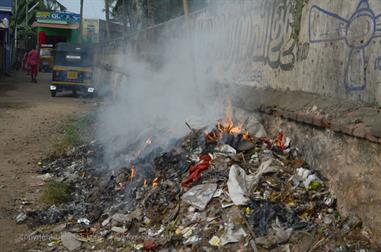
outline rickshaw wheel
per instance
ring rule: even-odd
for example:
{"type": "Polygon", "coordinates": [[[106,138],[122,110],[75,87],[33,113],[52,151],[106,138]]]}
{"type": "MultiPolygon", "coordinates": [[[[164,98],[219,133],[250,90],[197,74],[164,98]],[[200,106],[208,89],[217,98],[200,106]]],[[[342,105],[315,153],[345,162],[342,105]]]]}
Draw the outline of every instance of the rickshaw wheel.
{"type": "Polygon", "coordinates": [[[56,97],[56,91],[51,91],[51,97],[56,97]]]}

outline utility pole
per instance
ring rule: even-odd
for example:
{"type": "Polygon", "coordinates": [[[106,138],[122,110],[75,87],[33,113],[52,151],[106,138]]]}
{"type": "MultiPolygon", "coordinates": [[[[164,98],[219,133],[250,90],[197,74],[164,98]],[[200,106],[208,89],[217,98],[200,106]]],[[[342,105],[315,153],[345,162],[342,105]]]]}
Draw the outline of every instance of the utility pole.
{"type": "Polygon", "coordinates": [[[106,24],[106,30],[107,40],[110,40],[110,33],[109,18],[109,0],[104,0],[105,2],[105,8],[106,24]]]}
{"type": "Polygon", "coordinates": [[[26,18],[25,22],[26,28],[28,25],[28,4],[29,0],[26,0],[25,9],[26,18]]]}
{"type": "Polygon", "coordinates": [[[122,11],[123,21],[124,33],[127,33],[127,18],[126,5],[126,1],[124,0],[122,0],[122,11]]]}
{"type": "Polygon", "coordinates": [[[15,35],[14,48],[14,52],[17,52],[17,32],[18,26],[17,28],[18,14],[18,0],[15,0],[15,18],[16,16],[15,21],[15,30],[14,37],[15,35]]]}
{"type": "Polygon", "coordinates": [[[78,38],[78,43],[82,43],[83,29],[83,10],[84,0],[81,0],[80,3],[80,26],[78,38]]]}
{"type": "Polygon", "coordinates": [[[183,0],[183,4],[184,14],[187,18],[189,14],[189,7],[188,0],[183,0]]]}

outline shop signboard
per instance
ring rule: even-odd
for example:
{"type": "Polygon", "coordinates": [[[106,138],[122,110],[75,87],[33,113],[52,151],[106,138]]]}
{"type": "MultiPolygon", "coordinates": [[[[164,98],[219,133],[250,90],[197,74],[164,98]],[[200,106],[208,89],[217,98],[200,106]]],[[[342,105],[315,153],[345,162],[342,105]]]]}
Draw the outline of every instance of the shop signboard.
{"type": "Polygon", "coordinates": [[[37,12],[36,15],[36,19],[38,23],[57,24],[79,24],[80,20],[80,15],[75,13],[63,12],[37,12]]]}

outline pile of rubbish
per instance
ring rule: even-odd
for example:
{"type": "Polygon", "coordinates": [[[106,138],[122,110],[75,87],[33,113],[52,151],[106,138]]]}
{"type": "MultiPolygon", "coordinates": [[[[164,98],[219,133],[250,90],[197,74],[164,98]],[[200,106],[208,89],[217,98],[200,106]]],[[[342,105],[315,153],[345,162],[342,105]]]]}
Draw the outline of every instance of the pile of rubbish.
{"type": "MultiPolygon", "coordinates": [[[[298,149],[292,146],[292,141],[281,132],[272,138],[268,137],[263,127],[254,115],[237,112],[234,120],[229,116],[216,124],[212,130],[189,128],[189,134],[176,142],[171,150],[163,153],[161,149],[153,148],[143,158],[139,158],[116,171],[108,170],[102,162],[103,147],[95,142],[75,149],[65,156],[55,160],[45,160],[41,166],[40,172],[51,180],[67,183],[70,187],[70,201],[19,214],[19,222],[41,227],[35,232],[50,233],[49,241],[39,241],[40,246],[54,250],[136,251],[141,250],[166,251],[344,251],[376,251],[369,232],[361,226],[361,220],[355,216],[342,217],[336,209],[336,198],[331,194],[324,178],[301,159],[298,149]]],[[[152,143],[150,139],[145,141],[147,146],[152,143]]]]}

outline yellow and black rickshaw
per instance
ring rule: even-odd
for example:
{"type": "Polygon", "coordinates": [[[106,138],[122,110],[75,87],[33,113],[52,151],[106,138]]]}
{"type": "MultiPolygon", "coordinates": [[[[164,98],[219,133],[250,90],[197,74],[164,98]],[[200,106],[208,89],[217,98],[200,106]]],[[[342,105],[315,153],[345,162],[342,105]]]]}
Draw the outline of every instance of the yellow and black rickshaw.
{"type": "Polygon", "coordinates": [[[54,55],[54,60],[52,78],[50,85],[51,96],[55,97],[57,93],[68,90],[73,92],[75,96],[78,91],[93,96],[95,91],[92,75],[93,71],[93,54],[91,48],[83,45],[77,45],[69,43],[57,43],[54,55]]]}

